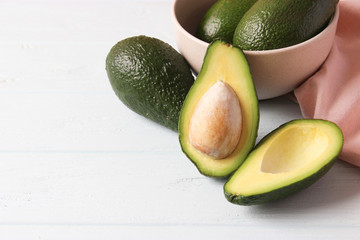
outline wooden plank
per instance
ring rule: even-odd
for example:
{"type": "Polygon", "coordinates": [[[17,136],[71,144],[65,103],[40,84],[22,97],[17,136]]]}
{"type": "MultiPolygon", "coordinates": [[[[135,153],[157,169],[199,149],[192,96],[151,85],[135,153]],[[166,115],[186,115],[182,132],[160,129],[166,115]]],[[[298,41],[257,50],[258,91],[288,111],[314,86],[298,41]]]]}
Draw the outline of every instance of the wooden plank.
{"type": "MultiPolygon", "coordinates": [[[[312,237],[331,239],[339,238],[352,239],[359,230],[360,200],[359,188],[360,178],[359,169],[340,161],[326,176],[310,188],[285,200],[263,206],[247,207],[232,205],[225,200],[222,190],[225,179],[213,179],[202,176],[180,150],[177,133],[151,122],[127,109],[115,96],[108,81],[105,70],[105,58],[112,45],[125,37],[142,34],[158,37],[174,46],[170,15],[171,0],[103,1],[37,0],[27,1],[23,0],[11,1],[5,0],[0,2],[0,22],[7,23],[0,26],[0,176],[0,239],[116,239],[120,238],[133,239],[170,239],[199,239],[203,238],[210,239],[248,237],[274,239],[302,239],[312,237]]],[[[260,102],[260,126],[258,140],[283,123],[302,116],[298,106],[284,97],[260,102]]]]}

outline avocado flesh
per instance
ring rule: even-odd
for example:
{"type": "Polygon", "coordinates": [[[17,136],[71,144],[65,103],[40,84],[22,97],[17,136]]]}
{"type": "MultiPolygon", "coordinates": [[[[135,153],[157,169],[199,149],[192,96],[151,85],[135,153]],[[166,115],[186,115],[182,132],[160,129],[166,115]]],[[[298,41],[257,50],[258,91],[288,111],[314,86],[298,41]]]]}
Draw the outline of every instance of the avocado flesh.
{"type": "Polygon", "coordinates": [[[257,0],[219,0],[208,10],[202,19],[198,27],[196,34],[197,37],[202,40],[210,43],[211,42],[218,39],[232,43],[234,32],[240,20],[246,12],[257,0]]]}
{"type": "Polygon", "coordinates": [[[286,0],[279,1],[267,0],[258,0],[244,15],[238,24],[234,33],[233,40],[234,45],[239,47],[244,50],[268,50],[281,48],[291,46],[307,40],[313,37],[322,31],[328,24],[335,11],[338,0],[286,0]]]}
{"type": "Polygon", "coordinates": [[[248,64],[244,55],[241,50],[223,41],[218,40],[210,44],[207,50],[201,70],[195,82],[191,88],[185,100],[181,111],[179,123],[179,139],[183,151],[187,156],[196,166],[201,173],[208,176],[217,177],[225,177],[237,169],[253,147],[256,140],[259,121],[259,117],[258,100],[248,64]],[[223,81],[233,89],[237,96],[241,106],[242,126],[240,138],[237,145],[230,155],[220,159],[216,159],[197,150],[191,143],[189,136],[189,127],[191,118],[197,105],[202,97],[210,88],[216,84],[219,80],[223,81]]]}
{"type": "Polygon", "coordinates": [[[239,169],[235,172],[224,186],[224,192],[226,197],[230,202],[241,205],[248,205],[259,204],[268,202],[283,198],[291,194],[299,191],[311,185],[327,172],[331,167],[339,155],[343,145],[343,136],[341,131],[334,123],[323,120],[313,120],[294,120],[281,126],[263,139],[249,155],[239,169]]]}
{"type": "Polygon", "coordinates": [[[178,129],[178,120],[182,104],[194,80],[192,73],[189,66],[181,54],[168,44],[158,39],[146,36],[135,36],[120,41],[112,47],[106,58],[106,68],[109,80],[114,91],[118,97],[128,108],[141,115],[175,131],[178,129]]]}

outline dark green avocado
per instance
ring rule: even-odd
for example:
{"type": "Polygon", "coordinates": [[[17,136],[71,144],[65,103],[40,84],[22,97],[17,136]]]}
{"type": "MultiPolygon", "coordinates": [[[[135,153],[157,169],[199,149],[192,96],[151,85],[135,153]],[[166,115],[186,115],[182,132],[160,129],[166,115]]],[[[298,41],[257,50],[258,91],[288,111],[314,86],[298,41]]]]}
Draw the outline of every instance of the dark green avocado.
{"type": "Polygon", "coordinates": [[[208,10],[202,19],[198,27],[196,35],[198,38],[209,43],[217,39],[220,39],[231,43],[233,39],[234,32],[240,20],[245,13],[257,0],[219,0],[208,10]]]}
{"type": "Polygon", "coordinates": [[[179,123],[179,140],[183,151],[186,155],[195,165],[202,175],[214,177],[224,177],[229,175],[239,167],[253,147],[255,143],[257,135],[259,120],[258,100],[252,77],[247,60],[241,49],[237,48],[226,42],[217,40],[209,44],[201,70],[194,84],[191,88],[186,98],[181,111],[179,123]]]}
{"type": "Polygon", "coordinates": [[[106,71],[112,87],[118,97],[128,108],[141,115],[177,132],[179,115],[183,102],[194,80],[192,73],[189,66],[181,54],[168,44],[158,39],[145,36],[136,36],[122,40],[112,47],[106,58],[106,71]]]}
{"type": "Polygon", "coordinates": [[[338,126],[330,121],[314,119],[302,119],[288,122],[272,132],[262,139],[240,167],[231,177],[224,186],[224,191],[226,199],[234,204],[247,205],[262,204],[283,198],[310,186],[325,174],[332,167],[342,148],[344,139],[342,132],[338,126]]]}
{"type": "Polygon", "coordinates": [[[258,0],[244,15],[239,22],[236,28],[233,38],[233,44],[244,50],[268,50],[286,47],[300,43],[313,37],[323,30],[328,24],[335,11],[338,0],[283,0],[279,1],[275,0],[258,0]]]}

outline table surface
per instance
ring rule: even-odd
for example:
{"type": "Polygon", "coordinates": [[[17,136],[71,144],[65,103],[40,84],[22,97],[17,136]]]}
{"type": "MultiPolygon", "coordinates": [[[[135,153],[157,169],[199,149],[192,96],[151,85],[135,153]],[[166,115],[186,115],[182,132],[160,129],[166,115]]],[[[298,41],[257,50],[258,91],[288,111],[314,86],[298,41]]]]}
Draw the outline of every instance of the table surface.
{"type": "MultiPolygon", "coordinates": [[[[265,205],[248,207],[234,205],[226,201],[222,190],[225,180],[213,179],[201,175],[181,151],[176,133],[154,123],[130,111],[118,100],[111,88],[105,72],[105,58],[111,47],[118,41],[130,36],[146,35],[158,38],[176,47],[172,31],[170,12],[171,0],[79,0],[75,1],[69,0],[1,0],[0,6],[0,239],[145,239],[240,239],[310,239],[359,239],[360,227],[360,169],[340,161],[320,180],[309,188],[284,200],[265,205]]],[[[260,123],[258,140],[283,123],[302,116],[298,105],[283,97],[260,102],[260,123]]]]}

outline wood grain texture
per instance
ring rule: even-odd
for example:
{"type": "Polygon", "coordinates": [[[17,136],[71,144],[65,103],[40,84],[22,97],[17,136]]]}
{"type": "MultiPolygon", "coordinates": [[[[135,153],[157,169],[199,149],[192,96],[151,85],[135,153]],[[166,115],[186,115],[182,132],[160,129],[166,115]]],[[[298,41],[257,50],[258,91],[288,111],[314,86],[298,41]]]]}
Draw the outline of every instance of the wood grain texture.
{"type": "MultiPolygon", "coordinates": [[[[313,186],[284,200],[263,206],[247,207],[235,206],[226,201],[222,191],[225,180],[210,179],[201,175],[181,151],[176,133],[149,121],[125,108],[112,91],[105,72],[105,58],[112,45],[126,37],[143,34],[156,37],[176,47],[172,34],[170,14],[171,0],[84,1],[4,0],[0,2],[0,152],[0,239],[144,239],[193,239],[245,238],[268,239],[302,239],[312,237],[320,239],[356,239],[360,229],[360,170],[339,160],[329,173],[313,186]]],[[[260,126],[258,140],[283,123],[302,116],[297,105],[284,97],[260,102],[260,126]]]]}

